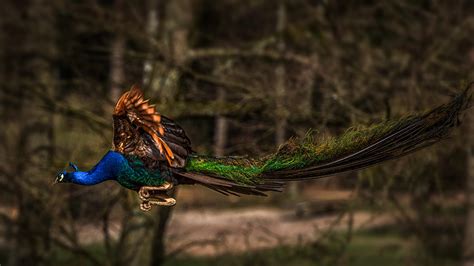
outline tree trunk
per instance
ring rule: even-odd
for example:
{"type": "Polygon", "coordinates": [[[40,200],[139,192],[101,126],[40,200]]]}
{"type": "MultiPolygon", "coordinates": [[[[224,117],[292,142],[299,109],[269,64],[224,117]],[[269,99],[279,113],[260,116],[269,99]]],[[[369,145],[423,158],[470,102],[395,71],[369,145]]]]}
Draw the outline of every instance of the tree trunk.
{"type": "MultiPolygon", "coordinates": [[[[169,57],[176,65],[181,65],[185,64],[188,47],[188,38],[192,15],[193,12],[190,0],[174,0],[166,3],[165,9],[164,28],[164,35],[166,35],[162,40],[167,44],[169,57]]],[[[150,257],[150,266],[159,266],[163,264],[165,260],[166,249],[164,243],[168,221],[172,215],[173,207],[161,207],[158,211],[155,221],[152,242],[152,247],[150,257]]],[[[177,68],[165,71],[161,71],[162,76],[157,75],[154,80],[150,80],[151,89],[158,92],[161,102],[166,104],[172,103],[175,99],[180,84],[181,74],[177,68]],[[162,82],[163,78],[167,82],[162,82]]],[[[154,63],[155,67],[164,67],[158,63],[154,63]]],[[[175,188],[171,195],[175,196],[177,191],[175,188]]]]}
{"type": "Polygon", "coordinates": [[[143,73],[143,83],[145,87],[150,87],[151,83],[154,78],[154,63],[153,49],[154,51],[153,43],[155,43],[157,39],[157,35],[159,26],[159,19],[158,14],[159,0],[148,0],[147,3],[148,12],[147,15],[147,21],[146,30],[148,38],[148,46],[149,52],[146,59],[144,63],[143,73]]]}
{"type": "MultiPolygon", "coordinates": [[[[216,118],[215,122],[214,145],[214,155],[219,156],[224,156],[225,154],[225,150],[227,145],[228,133],[228,122],[226,117],[222,115],[218,115],[216,118]]],[[[217,102],[220,104],[224,103],[225,101],[226,94],[225,90],[218,88],[217,91],[218,95],[217,96],[217,102]]]]}
{"type": "MultiPolygon", "coordinates": [[[[192,6],[190,0],[172,0],[156,6],[165,10],[163,13],[162,31],[158,37],[154,37],[163,43],[164,51],[161,51],[166,57],[176,65],[179,66],[185,63],[187,58],[189,28],[192,21],[192,6]]],[[[169,106],[174,102],[178,91],[178,87],[181,76],[179,69],[175,68],[169,68],[169,65],[155,60],[152,65],[154,75],[149,81],[150,87],[155,97],[159,98],[161,104],[169,106]]]]}
{"type": "MultiPolygon", "coordinates": [[[[7,64],[6,57],[6,48],[7,50],[6,41],[6,37],[4,31],[0,32],[0,80],[5,80],[6,74],[6,69],[5,65],[7,64]]],[[[5,94],[0,94],[0,120],[5,121],[7,117],[7,98],[5,94]]],[[[5,11],[1,10],[0,11],[0,27],[1,29],[5,29],[6,27],[4,22],[2,18],[5,14],[5,11]]],[[[0,85],[0,91],[5,92],[8,85],[3,82],[0,85]]],[[[3,138],[2,133],[0,133],[0,138],[3,142],[4,136],[3,138]]],[[[1,141],[0,144],[1,146],[1,141]]]]}
{"type": "MultiPolygon", "coordinates": [[[[173,207],[160,207],[157,214],[156,220],[154,224],[153,232],[153,236],[151,244],[151,257],[150,266],[161,266],[165,261],[166,255],[165,236],[169,220],[171,218],[173,207]]],[[[176,194],[176,188],[170,194],[173,198],[176,194]]]]}
{"type": "Polygon", "coordinates": [[[110,95],[111,99],[115,102],[119,98],[121,93],[124,88],[122,88],[124,79],[124,63],[125,41],[122,30],[123,14],[123,0],[115,0],[115,31],[116,33],[111,43],[110,54],[110,95]]]}
{"type": "Polygon", "coordinates": [[[466,183],[466,195],[467,215],[465,227],[465,233],[463,256],[464,259],[463,264],[465,266],[474,266],[474,117],[471,112],[471,114],[466,115],[467,125],[467,135],[469,145],[467,145],[467,160],[466,183]]]}
{"type": "Polygon", "coordinates": [[[125,47],[125,40],[122,36],[118,35],[113,39],[111,46],[111,56],[110,63],[111,61],[110,74],[110,96],[113,101],[117,101],[120,96],[121,92],[124,88],[122,88],[123,84],[124,76],[124,63],[123,59],[125,47]]]}
{"type": "MultiPolygon", "coordinates": [[[[106,256],[110,258],[109,265],[119,266],[124,265],[139,265],[140,261],[139,251],[144,247],[143,242],[143,238],[146,233],[145,227],[137,226],[142,223],[142,217],[134,214],[136,210],[133,208],[124,208],[124,217],[121,221],[121,229],[119,233],[118,239],[115,243],[114,248],[106,248],[106,256]]],[[[109,89],[108,93],[110,98],[113,103],[117,102],[124,90],[129,89],[124,87],[125,75],[125,65],[124,60],[126,48],[126,36],[124,30],[124,21],[127,13],[124,0],[115,0],[113,3],[113,29],[114,35],[111,41],[110,46],[109,89]]],[[[104,239],[105,246],[107,244],[108,239],[104,239]]],[[[126,193],[135,193],[127,191],[126,193]]]]}
{"type": "MultiPolygon", "coordinates": [[[[289,110],[286,101],[288,94],[286,86],[287,75],[286,74],[286,69],[284,63],[277,64],[275,71],[275,99],[276,103],[275,138],[275,142],[278,147],[285,143],[287,139],[286,133],[287,129],[289,110]]],[[[277,16],[276,29],[279,40],[277,46],[278,51],[283,54],[285,51],[285,42],[283,36],[285,29],[287,26],[287,12],[284,0],[280,0],[277,12],[277,16]]],[[[288,185],[289,196],[292,200],[296,200],[298,196],[299,186],[297,182],[293,182],[288,185]]]]}
{"type": "MultiPolygon", "coordinates": [[[[32,82],[24,86],[25,90],[39,91],[50,96],[54,97],[57,77],[53,62],[57,52],[56,48],[55,9],[44,0],[33,0],[27,8],[27,15],[24,22],[26,26],[25,44],[20,48],[24,48],[25,57],[24,68],[20,69],[22,79],[32,82]]],[[[17,191],[18,207],[17,225],[15,247],[11,250],[9,264],[14,265],[45,265],[51,249],[51,215],[44,206],[45,202],[38,200],[38,191],[41,187],[20,186],[17,191]]],[[[33,184],[42,184],[41,180],[33,180],[38,175],[29,175],[24,163],[36,160],[47,169],[52,167],[54,152],[54,116],[51,112],[46,113],[30,108],[19,108],[18,117],[20,128],[17,151],[18,157],[24,160],[18,160],[16,167],[16,173],[21,179],[28,180],[33,184]],[[47,147],[45,153],[38,151],[38,147],[47,147]]]]}
{"type": "MultiPolygon", "coordinates": [[[[275,70],[275,90],[276,110],[275,133],[275,142],[277,146],[282,145],[286,140],[286,132],[288,115],[288,111],[285,104],[286,94],[286,70],[284,64],[278,64],[275,70]]],[[[280,0],[280,4],[277,11],[277,23],[276,29],[279,39],[277,49],[280,53],[284,53],[285,49],[285,44],[282,36],[286,26],[286,8],[284,2],[280,0]]]]}

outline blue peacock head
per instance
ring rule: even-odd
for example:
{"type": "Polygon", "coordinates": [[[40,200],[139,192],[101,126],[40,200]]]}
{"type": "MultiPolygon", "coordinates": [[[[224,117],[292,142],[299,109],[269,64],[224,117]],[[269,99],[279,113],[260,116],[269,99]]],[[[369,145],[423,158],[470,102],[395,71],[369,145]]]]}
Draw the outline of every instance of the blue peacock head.
{"type": "Polygon", "coordinates": [[[65,170],[61,171],[56,177],[54,184],[59,183],[68,183],[72,182],[72,177],[73,173],[78,171],[78,167],[74,164],[75,163],[69,162],[69,166],[71,167],[73,171],[72,172],[68,172],[65,170]]]}

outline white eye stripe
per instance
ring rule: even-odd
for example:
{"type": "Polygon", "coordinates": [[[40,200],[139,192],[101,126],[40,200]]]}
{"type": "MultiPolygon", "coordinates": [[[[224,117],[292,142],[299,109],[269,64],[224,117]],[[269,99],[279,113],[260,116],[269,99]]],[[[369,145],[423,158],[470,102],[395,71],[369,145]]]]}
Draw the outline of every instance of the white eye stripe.
{"type": "Polygon", "coordinates": [[[61,173],[59,177],[59,181],[61,182],[63,180],[64,176],[65,175],[61,173]]]}

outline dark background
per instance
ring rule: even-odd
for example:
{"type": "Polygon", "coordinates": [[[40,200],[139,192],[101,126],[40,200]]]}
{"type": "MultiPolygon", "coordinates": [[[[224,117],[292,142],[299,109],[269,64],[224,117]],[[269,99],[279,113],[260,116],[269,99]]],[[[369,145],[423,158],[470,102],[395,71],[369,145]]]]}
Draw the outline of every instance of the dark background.
{"type": "Polygon", "coordinates": [[[226,197],[199,187],[180,187],[177,192],[178,204],[172,208],[156,208],[150,213],[139,212],[137,195],[110,181],[90,188],[68,185],[51,186],[55,175],[72,160],[83,170],[92,167],[112,145],[111,111],[117,98],[133,84],[139,84],[156,105],[159,112],[177,121],[185,129],[198,153],[220,155],[262,155],[272,151],[291,137],[304,136],[311,128],[317,136],[336,136],[352,125],[373,123],[412,112],[423,111],[445,102],[474,78],[474,1],[425,1],[397,0],[391,1],[178,0],[116,1],[4,0],[0,2],[0,119],[0,265],[383,265],[474,265],[474,118],[470,109],[451,139],[406,158],[362,171],[314,181],[288,185],[286,192],[265,197],[226,197]]]}

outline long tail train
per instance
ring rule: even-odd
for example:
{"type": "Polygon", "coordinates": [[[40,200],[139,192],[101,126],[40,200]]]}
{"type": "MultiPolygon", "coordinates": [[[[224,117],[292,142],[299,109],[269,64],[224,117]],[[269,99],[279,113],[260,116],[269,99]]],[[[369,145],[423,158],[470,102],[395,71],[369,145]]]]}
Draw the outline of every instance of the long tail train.
{"type": "Polygon", "coordinates": [[[361,169],[387,161],[401,157],[438,142],[448,137],[451,130],[460,124],[459,117],[463,111],[468,108],[471,97],[469,91],[472,83],[465,90],[448,103],[421,114],[408,116],[398,120],[388,121],[367,127],[358,127],[349,129],[342,135],[336,138],[322,139],[316,140],[309,135],[301,140],[293,139],[281,147],[276,153],[260,158],[226,157],[220,158],[196,155],[190,157],[184,171],[175,172],[176,176],[185,178],[225,194],[244,194],[265,195],[265,191],[280,191],[286,182],[313,179],[361,169]]]}

